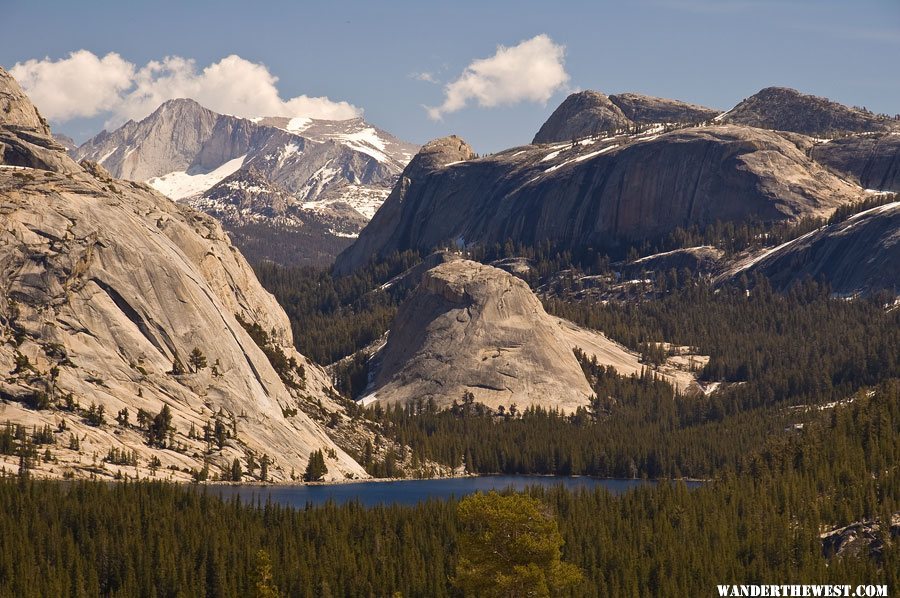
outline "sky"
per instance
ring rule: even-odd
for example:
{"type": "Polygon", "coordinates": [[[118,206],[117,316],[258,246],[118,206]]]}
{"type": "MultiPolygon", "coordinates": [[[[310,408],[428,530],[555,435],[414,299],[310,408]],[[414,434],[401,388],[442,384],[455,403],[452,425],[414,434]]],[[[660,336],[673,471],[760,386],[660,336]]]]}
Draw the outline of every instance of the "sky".
{"type": "Polygon", "coordinates": [[[683,100],[725,110],[765,86],[780,85],[893,115],[900,112],[900,0],[640,0],[612,2],[452,1],[233,2],[229,0],[80,1],[0,0],[0,64],[17,78],[55,129],[82,142],[103,129],[146,116],[165,99],[188,96],[217,111],[246,117],[269,115],[347,118],[359,116],[403,139],[420,144],[444,135],[459,134],[481,154],[528,143],[550,113],[571,92],[590,88],[608,93],[631,91],[683,100]]]}

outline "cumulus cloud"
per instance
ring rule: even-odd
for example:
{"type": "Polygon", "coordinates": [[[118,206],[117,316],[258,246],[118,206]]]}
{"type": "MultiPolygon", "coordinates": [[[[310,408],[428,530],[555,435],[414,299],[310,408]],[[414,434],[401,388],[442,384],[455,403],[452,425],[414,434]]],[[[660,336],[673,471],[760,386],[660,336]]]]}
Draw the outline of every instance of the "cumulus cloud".
{"type": "Polygon", "coordinates": [[[443,103],[436,107],[426,107],[429,117],[437,121],[445,114],[460,110],[473,101],[483,107],[513,104],[524,101],[545,102],[569,81],[569,77],[564,68],[565,47],[555,43],[547,34],[542,34],[511,47],[498,46],[496,53],[488,58],[473,60],[457,79],[447,84],[444,89],[445,95],[443,103]]]}
{"type": "Polygon", "coordinates": [[[109,113],[108,126],[116,126],[129,119],[138,120],[148,115],[167,99],[190,98],[214,111],[243,117],[270,116],[306,117],[337,120],[361,116],[362,110],[346,102],[302,95],[282,100],[276,85],[278,79],[263,65],[232,55],[198,70],[194,60],[176,56],[167,57],[160,61],[152,61],[139,68],[113,53],[100,58],[85,50],[80,50],[61,60],[32,60],[17,64],[10,70],[44,115],[51,120],[60,121],[109,113]]]}
{"type": "Polygon", "coordinates": [[[41,60],[34,59],[15,64],[9,71],[25,90],[44,116],[54,121],[64,121],[81,117],[93,117],[100,113],[112,111],[119,106],[122,93],[133,85],[134,66],[115,53],[110,53],[101,58],[86,50],[80,50],[61,60],[53,61],[48,58],[41,60]]]}

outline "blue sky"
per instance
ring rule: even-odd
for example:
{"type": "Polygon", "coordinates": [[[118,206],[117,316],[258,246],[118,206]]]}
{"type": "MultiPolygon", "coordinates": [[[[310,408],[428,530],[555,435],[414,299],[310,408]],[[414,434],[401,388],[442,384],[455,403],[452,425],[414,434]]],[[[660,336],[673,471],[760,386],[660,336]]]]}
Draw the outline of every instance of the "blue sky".
{"type": "MultiPolygon", "coordinates": [[[[0,39],[0,64],[7,68],[32,59],[57,61],[80,49],[102,58],[112,51],[136,70],[171,55],[193,60],[198,72],[232,54],[266,67],[282,100],[304,95],[345,102],[364,111],[366,119],[400,137],[418,143],[450,133],[460,134],[481,153],[526,143],[568,91],[594,88],[608,93],[634,91],[680,99],[724,109],[765,86],[780,84],[892,115],[900,111],[900,0],[811,0],[807,1],[725,0],[639,0],[632,2],[421,2],[290,2],[168,1],[141,2],[0,0],[4,17],[0,39]],[[436,121],[425,110],[445,102],[445,85],[457,80],[474,60],[493,57],[499,45],[514,47],[541,34],[550,41],[541,48],[559,48],[565,79],[540,90],[498,95],[497,106],[483,107],[473,95],[463,108],[444,111],[436,121]]],[[[51,118],[54,128],[81,141],[115,120],[107,110],[92,115],[51,118]]]]}

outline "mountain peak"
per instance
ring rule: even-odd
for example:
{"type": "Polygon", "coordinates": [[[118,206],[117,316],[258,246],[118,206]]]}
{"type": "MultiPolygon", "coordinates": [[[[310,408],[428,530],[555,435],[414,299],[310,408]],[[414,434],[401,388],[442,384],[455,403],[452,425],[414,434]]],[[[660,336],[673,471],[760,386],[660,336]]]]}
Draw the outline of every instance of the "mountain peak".
{"type": "Polygon", "coordinates": [[[204,113],[217,114],[190,98],[176,98],[164,101],[153,113],[146,118],[151,119],[166,115],[184,115],[198,113],[204,113]]]}
{"type": "Polygon", "coordinates": [[[732,123],[818,136],[850,132],[872,132],[889,130],[894,126],[889,118],[884,115],[875,114],[863,108],[850,107],[823,97],[803,93],[795,89],[786,87],[771,86],[763,89],[742,101],[724,115],[721,120],[732,123]]]}
{"type": "Polygon", "coordinates": [[[532,143],[550,143],[570,140],[574,137],[581,137],[595,133],[620,129],[628,126],[631,122],[621,109],[612,102],[609,97],[600,92],[587,90],[571,94],[560,104],[543,125],[533,139],[532,143]]]}

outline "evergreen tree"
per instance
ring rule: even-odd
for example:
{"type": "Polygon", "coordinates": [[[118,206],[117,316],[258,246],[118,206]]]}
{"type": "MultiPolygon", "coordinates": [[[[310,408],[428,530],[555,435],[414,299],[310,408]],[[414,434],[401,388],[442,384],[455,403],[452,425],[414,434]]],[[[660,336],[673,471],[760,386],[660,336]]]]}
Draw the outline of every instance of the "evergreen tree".
{"type": "Polygon", "coordinates": [[[194,373],[198,372],[207,367],[207,360],[204,354],[199,348],[195,347],[192,351],[189,357],[189,365],[194,373]]]}
{"type": "Polygon", "coordinates": [[[148,445],[165,448],[167,437],[172,429],[172,417],[171,410],[168,405],[164,405],[160,412],[153,419],[150,423],[147,429],[147,437],[148,445]]]}
{"type": "Polygon", "coordinates": [[[260,461],[260,472],[259,479],[264,482],[268,480],[268,468],[270,461],[268,455],[264,454],[260,461]]]}
{"type": "Polygon", "coordinates": [[[271,559],[267,551],[263,550],[259,550],[256,555],[256,562],[254,594],[257,598],[280,598],[281,594],[273,580],[271,559]]]}
{"type": "Polygon", "coordinates": [[[555,596],[581,582],[583,575],[577,567],[561,560],[561,548],[564,543],[555,520],[537,499],[519,494],[505,496],[492,492],[487,494],[475,494],[462,500],[457,508],[461,533],[459,539],[459,558],[453,584],[466,595],[491,597],[535,596],[542,597],[555,596]]]}
{"type": "Polygon", "coordinates": [[[319,481],[324,478],[328,471],[324,458],[324,453],[320,450],[315,450],[310,456],[304,475],[304,480],[308,482],[315,481],[319,481]]]}

